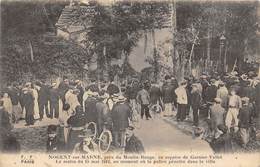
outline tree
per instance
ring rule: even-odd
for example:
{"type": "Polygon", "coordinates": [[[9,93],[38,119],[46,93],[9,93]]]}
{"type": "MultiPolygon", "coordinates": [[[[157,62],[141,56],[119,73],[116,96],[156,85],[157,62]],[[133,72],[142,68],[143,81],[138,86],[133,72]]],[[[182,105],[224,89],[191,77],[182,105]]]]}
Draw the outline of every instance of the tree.
{"type": "Polygon", "coordinates": [[[148,30],[152,30],[155,28],[162,28],[167,20],[163,13],[167,13],[167,3],[143,3],[135,2],[131,3],[127,2],[120,2],[116,3],[110,7],[106,7],[101,5],[97,3],[91,4],[91,3],[86,7],[76,6],[74,12],[74,17],[71,18],[71,24],[77,24],[81,25],[85,27],[86,35],[84,43],[86,47],[86,50],[92,50],[93,56],[95,55],[98,56],[98,68],[104,72],[106,67],[109,67],[110,63],[112,59],[120,59],[123,55],[128,57],[133,48],[136,47],[137,43],[142,36],[144,31],[148,30]],[[94,12],[90,15],[88,15],[86,10],[84,10],[88,8],[94,8],[94,12]],[[157,13],[161,11],[161,15],[157,13]]]}

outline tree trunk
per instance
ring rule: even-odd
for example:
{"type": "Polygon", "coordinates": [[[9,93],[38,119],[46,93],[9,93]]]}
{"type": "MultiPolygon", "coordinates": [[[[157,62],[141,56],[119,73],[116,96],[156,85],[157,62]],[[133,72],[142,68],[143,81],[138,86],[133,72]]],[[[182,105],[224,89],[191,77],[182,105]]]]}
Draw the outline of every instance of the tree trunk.
{"type": "Polygon", "coordinates": [[[207,55],[206,60],[206,68],[205,66],[206,71],[207,71],[209,67],[208,68],[208,64],[210,61],[211,47],[211,34],[212,36],[210,29],[211,28],[208,28],[207,37],[207,44],[206,48],[207,52],[206,57],[207,55]]]}
{"type": "Polygon", "coordinates": [[[154,77],[156,83],[158,79],[159,70],[158,63],[158,58],[156,44],[155,34],[154,27],[151,32],[152,33],[153,47],[153,52],[154,66],[154,77]]]}
{"type": "Polygon", "coordinates": [[[195,42],[196,42],[198,34],[200,33],[198,32],[195,36],[195,37],[193,41],[191,50],[189,58],[188,62],[189,60],[188,64],[189,62],[189,69],[188,73],[191,74],[192,66],[191,62],[192,64],[192,57],[194,53],[195,42]]]}
{"type": "Polygon", "coordinates": [[[177,53],[177,49],[175,47],[175,34],[177,31],[177,25],[176,20],[177,22],[176,15],[176,0],[172,0],[171,6],[172,4],[171,13],[171,19],[172,27],[171,25],[172,31],[172,49],[171,53],[173,64],[173,72],[175,76],[178,76],[178,68],[176,66],[177,63],[176,62],[178,54],[177,53]]]}
{"type": "Polygon", "coordinates": [[[187,73],[191,73],[192,67],[192,63],[191,65],[192,59],[192,57],[194,49],[195,43],[194,44],[195,40],[194,39],[193,45],[192,43],[192,47],[189,58],[189,72],[187,73]]]}

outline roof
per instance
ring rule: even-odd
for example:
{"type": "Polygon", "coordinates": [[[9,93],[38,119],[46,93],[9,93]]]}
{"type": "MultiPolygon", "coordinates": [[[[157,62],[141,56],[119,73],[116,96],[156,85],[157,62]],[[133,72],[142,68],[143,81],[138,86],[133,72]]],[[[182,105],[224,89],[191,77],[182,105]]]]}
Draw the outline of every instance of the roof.
{"type": "Polygon", "coordinates": [[[79,23],[76,18],[79,18],[84,12],[84,16],[91,17],[91,16],[95,11],[94,12],[95,8],[94,6],[65,6],[60,16],[56,25],[57,28],[62,30],[63,31],[70,33],[82,31],[85,29],[84,26],[79,23]]]}

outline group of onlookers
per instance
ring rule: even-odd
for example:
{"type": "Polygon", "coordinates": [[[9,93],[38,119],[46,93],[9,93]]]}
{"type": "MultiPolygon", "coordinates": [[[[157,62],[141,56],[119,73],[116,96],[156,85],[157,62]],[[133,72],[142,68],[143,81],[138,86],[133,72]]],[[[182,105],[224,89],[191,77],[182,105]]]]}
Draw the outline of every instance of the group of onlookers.
{"type": "Polygon", "coordinates": [[[250,73],[240,76],[236,73],[222,76],[216,75],[211,76],[203,74],[198,78],[192,77],[185,77],[179,83],[176,78],[166,75],[162,83],[146,81],[141,82],[137,79],[133,79],[126,83],[117,85],[112,82],[108,83],[99,83],[93,80],[85,87],[80,80],[70,81],[66,78],[62,82],[57,81],[49,85],[43,82],[37,81],[33,83],[29,82],[23,85],[13,84],[8,86],[2,91],[1,104],[4,113],[8,118],[10,125],[24,118],[27,126],[33,125],[36,120],[42,121],[46,117],[51,119],[56,118],[64,128],[64,141],[71,150],[77,141],[79,132],[86,123],[94,121],[97,125],[97,133],[100,134],[104,128],[108,129],[113,133],[114,145],[118,147],[126,147],[125,141],[126,131],[130,125],[132,117],[133,111],[139,112],[142,120],[144,116],[148,121],[151,117],[151,107],[154,106],[161,108],[161,115],[167,117],[176,116],[177,121],[182,122],[192,118],[194,127],[200,127],[200,121],[206,119],[208,123],[207,137],[216,144],[222,137],[231,133],[239,132],[244,148],[249,141],[250,136],[249,132],[252,125],[259,116],[260,106],[260,79],[250,73]]]}
{"type": "Polygon", "coordinates": [[[143,91],[138,92],[145,96],[149,92],[146,99],[150,99],[149,103],[144,100],[146,105],[159,104],[163,109],[162,115],[166,116],[171,116],[176,115],[176,120],[180,122],[192,119],[195,130],[200,129],[200,120],[205,120],[208,124],[207,135],[204,134],[204,137],[215,143],[222,140],[221,135],[237,134],[240,139],[242,146],[246,148],[250,138],[250,133],[252,129],[256,130],[257,126],[255,123],[259,122],[260,102],[260,78],[250,72],[239,76],[237,72],[220,76],[216,74],[211,76],[203,74],[199,78],[189,77],[185,77],[179,84],[174,77],[166,76],[164,82],[160,87],[158,84],[152,84],[146,88],[147,92],[143,91]]]}

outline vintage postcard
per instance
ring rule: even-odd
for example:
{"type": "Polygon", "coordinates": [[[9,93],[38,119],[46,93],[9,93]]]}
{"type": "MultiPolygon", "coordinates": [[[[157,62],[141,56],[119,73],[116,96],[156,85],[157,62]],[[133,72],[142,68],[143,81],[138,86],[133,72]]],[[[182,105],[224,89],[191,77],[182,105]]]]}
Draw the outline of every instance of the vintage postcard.
{"type": "Polygon", "coordinates": [[[260,167],[260,161],[260,0],[254,0],[1,0],[0,104],[0,167],[40,167],[131,166],[218,167],[260,167]]]}

